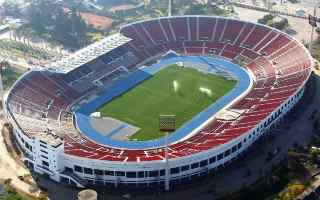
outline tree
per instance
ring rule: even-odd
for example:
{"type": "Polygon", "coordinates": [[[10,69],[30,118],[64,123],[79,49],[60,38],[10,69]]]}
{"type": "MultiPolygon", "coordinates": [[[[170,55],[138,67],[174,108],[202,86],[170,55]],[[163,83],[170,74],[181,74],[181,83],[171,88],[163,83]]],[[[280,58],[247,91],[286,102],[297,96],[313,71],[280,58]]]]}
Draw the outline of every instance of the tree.
{"type": "Polygon", "coordinates": [[[257,22],[261,24],[265,24],[266,25],[270,23],[270,20],[272,24],[272,19],[273,21],[274,17],[272,14],[268,14],[264,16],[260,19],[259,18],[257,22]]]}
{"type": "Polygon", "coordinates": [[[79,48],[83,46],[87,45],[88,41],[87,34],[91,29],[82,19],[77,10],[72,6],[71,10],[64,8],[59,4],[54,1],[50,0],[33,0],[28,11],[28,18],[30,23],[30,27],[37,32],[40,36],[45,37],[50,40],[56,41],[62,44],[67,47],[72,48],[79,48]],[[50,12],[46,11],[50,10],[50,12]]]}
{"type": "Polygon", "coordinates": [[[264,16],[260,19],[258,19],[258,23],[264,24],[275,28],[279,30],[284,30],[289,27],[289,23],[287,19],[288,18],[283,18],[277,17],[271,14],[268,14],[264,16]],[[276,19],[281,19],[277,21],[276,20],[276,19]]]}
{"type": "Polygon", "coordinates": [[[197,4],[191,5],[188,10],[187,10],[185,14],[198,15],[207,14],[208,12],[208,6],[207,4],[203,4],[199,3],[197,4]]]}
{"type": "Polygon", "coordinates": [[[18,4],[13,1],[5,1],[2,5],[3,8],[6,16],[11,16],[20,17],[21,15],[21,11],[18,5],[18,4]]]}
{"type": "Polygon", "coordinates": [[[272,25],[272,27],[273,27],[279,30],[283,30],[287,28],[288,28],[289,24],[288,19],[284,18],[282,19],[278,22],[274,22],[272,25]]]}

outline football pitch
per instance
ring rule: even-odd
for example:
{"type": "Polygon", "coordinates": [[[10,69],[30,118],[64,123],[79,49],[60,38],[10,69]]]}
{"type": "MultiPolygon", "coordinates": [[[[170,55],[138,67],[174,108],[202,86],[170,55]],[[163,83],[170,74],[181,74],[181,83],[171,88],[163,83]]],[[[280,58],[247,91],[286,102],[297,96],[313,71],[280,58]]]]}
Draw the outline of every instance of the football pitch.
{"type": "Polygon", "coordinates": [[[176,128],[180,127],[186,122],[227,93],[236,85],[237,80],[227,80],[223,77],[211,74],[205,74],[195,69],[182,67],[175,65],[171,65],[155,74],[155,75],[108,103],[99,108],[99,111],[103,117],[111,117],[125,122],[131,124],[140,128],[140,130],[130,137],[130,140],[149,140],[158,138],[164,135],[159,130],[159,115],[176,115],[176,128]]]}

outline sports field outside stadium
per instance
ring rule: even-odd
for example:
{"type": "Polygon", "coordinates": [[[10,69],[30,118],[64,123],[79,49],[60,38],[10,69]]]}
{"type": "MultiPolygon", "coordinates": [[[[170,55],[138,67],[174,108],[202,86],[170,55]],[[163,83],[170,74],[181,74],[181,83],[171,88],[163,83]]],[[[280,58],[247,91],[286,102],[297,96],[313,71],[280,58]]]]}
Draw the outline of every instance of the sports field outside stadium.
{"type": "Polygon", "coordinates": [[[132,140],[149,140],[158,138],[164,135],[159,130],[159,115],[168,114],[176,115],[176,128],[180,127],[194,116],[200,112],[230,91],[236,84],[237,80],[228,80],[221,76],[210,74],[205,74],[195,69],[183,67],[176,65],[172,65],[160,71],[150,78],[132,89],[99,108],[99,111],[103,117],[111,117],[125,122],[131,124],[141,129],[129,138],[132,140]]]}

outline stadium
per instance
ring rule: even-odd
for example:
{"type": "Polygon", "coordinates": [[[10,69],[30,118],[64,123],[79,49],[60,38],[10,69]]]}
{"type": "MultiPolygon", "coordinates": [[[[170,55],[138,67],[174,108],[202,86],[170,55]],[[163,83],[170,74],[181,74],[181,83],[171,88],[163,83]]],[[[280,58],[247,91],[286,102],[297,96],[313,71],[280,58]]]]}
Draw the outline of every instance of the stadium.
{"type": "Polygon", "coordinates": [[[80,187],[94,186],[113,187],[151,187],[156,185],[177,184],[189,181],[217,170],[230,164],[248,149],[257,140],[268,133],[269,129],[278,124],[302,97],[314,63],[309,53],[302,44],[287,34],[266,26],[229,18],[202,16],[173,16],[141,21],[123,26],[119,32],[76,52],[71,56],[37,69],[30,70],[19,79],[5,96],[3,103],[6,117],[12,125],[15,138],[25,155],[25,162],[33,171],[47,176],[55,181],[80,187]],[[161,115],[174,115],[176,119],[176,128],[171,134],[159,131],[159,119],[161,115]]]}

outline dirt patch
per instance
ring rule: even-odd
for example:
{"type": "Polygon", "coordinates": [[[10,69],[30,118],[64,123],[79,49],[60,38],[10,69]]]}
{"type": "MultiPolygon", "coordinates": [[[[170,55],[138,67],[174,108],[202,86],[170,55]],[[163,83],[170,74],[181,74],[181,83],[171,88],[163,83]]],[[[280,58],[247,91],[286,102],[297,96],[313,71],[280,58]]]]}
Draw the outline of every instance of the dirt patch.
{"type": "Polygon", "coordinates": [[[22,160],[19,159],[22,155],[12,138],[13,137],[12,128],[9,124],[5,123],[1,117],[0,120],[0,126],[1,130],[0,139],[0,180],[10,180],[10,186],[20,192],[20,191],[31,196],[39,197],[40,193],[39,189],[35,186],[35,182],[31,180],[30,172],[23,164],[22,160]]]}
{"type": "Polygon", "coordinates": [[[12,142],[15,140],[13,134],[13,129],[11,125],[7,123],[3,124],[2,133],[5,145],[8,152],[12,158],[14,158],[15,161],[20,163],[22,166],[23,164],[21,161],[21,156],[22,154],[16,143],[12,142]]]}
{"type": "Polygon", "coordinates": [[[103,16],[97,15],[90,13],[80,13],[81,18],[88,24],[92,26],[97,29],[102,30],[110,30],[112,26],[113,20],[110,18],[103,16]]]}

